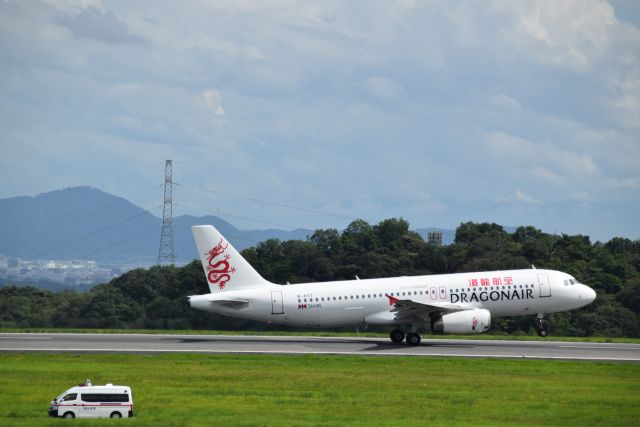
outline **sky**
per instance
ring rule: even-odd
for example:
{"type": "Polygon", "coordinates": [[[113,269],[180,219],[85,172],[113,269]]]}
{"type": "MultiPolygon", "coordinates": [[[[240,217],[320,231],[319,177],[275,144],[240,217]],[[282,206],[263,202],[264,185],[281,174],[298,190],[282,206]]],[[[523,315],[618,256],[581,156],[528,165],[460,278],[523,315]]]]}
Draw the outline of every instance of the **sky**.
{"type": "Polygon", "coordinates": [[[343,228],[358,217],[374,224],[389,217],[405,217],[413,228],[431,227],[454,228],[463,221],[494,222],[506,226],[532,225],[550,233],[585,234],[603,242],[614,236],[640,239],[640,3],[636,1],[555,0],[493,1],[322,1],[272,0],[264,2],[238,0],[132,1],[70,0],[24,1],[0,0],[0,198],[36,194],[84,184],[125,198],[161,217],[165,159],[173,159],[174,215],[218,215],[240,228],[343,228]]]}

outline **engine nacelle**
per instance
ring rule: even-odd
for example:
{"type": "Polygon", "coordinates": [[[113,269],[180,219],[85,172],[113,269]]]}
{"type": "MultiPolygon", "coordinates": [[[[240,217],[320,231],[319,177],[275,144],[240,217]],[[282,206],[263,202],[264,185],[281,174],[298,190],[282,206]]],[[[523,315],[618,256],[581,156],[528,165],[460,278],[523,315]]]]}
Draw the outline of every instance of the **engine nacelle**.
{"type": "Polygon", "coordinates": [[[489,329],[491,322],[491,316],[489,311],[485,309],[474,309],[450,313],[431,319],[431,329],[433,333],[458,334],[472,334],[485,332],[489,329]]]}

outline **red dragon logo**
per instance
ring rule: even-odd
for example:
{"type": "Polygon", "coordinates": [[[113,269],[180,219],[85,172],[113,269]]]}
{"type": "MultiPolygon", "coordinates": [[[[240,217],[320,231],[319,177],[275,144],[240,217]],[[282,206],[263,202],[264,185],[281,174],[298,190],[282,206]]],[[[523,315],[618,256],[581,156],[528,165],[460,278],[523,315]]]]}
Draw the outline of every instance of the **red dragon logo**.
{"type": "Polygon", "coordinates": [[[223,244],[223,239],[221,238],[219,243],[204,255],[208,256],[207,276],[208,282],[213,285],[216,283],[221,291],[231,279],[230,274],[236,273],[236,268],[231,266],[229,262],[230,255],[224,253],[228,246],[228,242],[223,244]],[[222,256],[222,260],[218,258],[222,256]]]}

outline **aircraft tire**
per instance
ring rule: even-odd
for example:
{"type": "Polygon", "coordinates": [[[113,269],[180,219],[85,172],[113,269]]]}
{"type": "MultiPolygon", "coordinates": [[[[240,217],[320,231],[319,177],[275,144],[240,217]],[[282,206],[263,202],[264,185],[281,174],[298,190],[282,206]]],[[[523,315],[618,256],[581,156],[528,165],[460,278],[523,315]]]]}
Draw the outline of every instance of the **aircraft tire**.
{"type": "Polygon", "coordinates": [[[538,330],[538,334],[540,337],[544,337],[548,336],[549,333],[547,329],[546,329],[543,328],[538,330]]]}
{"type": "Polygon", "coordinates": [[[395,343],[401,343],[404,341],[405,337],[404,333],[400,330],[399,329],[395,329],[391,331],[390,336],[391,341],[395,343]]]}
{"type": "Polygon", "coordinates": [[[419,334],[415,333],[410,333],[406,335],[406,343],[411,346],[417,346],[421,343],[421,338],[419,334]]]}

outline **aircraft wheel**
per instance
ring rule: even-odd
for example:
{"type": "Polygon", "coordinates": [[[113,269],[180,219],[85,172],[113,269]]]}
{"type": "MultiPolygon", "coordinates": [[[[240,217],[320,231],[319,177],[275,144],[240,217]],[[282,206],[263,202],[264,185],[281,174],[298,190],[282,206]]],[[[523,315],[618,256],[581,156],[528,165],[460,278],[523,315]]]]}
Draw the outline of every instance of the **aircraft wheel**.
{"type": "Polygon", "coordinates": [[[406,335],[406,343],[411,346],[417,346],[421,343],[421,338],[419,334],[415,333],[410,333],[406,335]]]}
{"type": "Polygon", "coordinates": [[[540,316],[536,321],[536,326],[537,332],[540,337],[545,337],[549,335],[549,331],[546,323],[540,316]]]}
{"type": "Polygon", "coordinates": [[[391,341],[395,343],[402,343],[405,337],[404,333],[401,330],[395,329],[391,331],[390,336],[391,341]]]}

